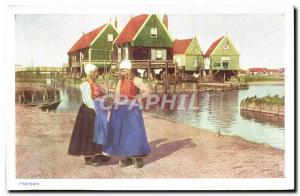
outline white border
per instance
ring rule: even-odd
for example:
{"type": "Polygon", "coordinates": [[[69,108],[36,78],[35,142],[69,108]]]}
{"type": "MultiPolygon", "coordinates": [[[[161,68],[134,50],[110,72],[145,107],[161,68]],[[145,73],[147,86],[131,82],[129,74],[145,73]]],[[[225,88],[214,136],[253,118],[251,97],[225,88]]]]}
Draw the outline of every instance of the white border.
{"type": "Polygon", "coordinates": [[[6,57],[6,70],[5,87],[3,92],[6,92],[7,99],[3,109],[7,112],[4,117],[4,129],[6,132],[7,157],[6,158],[7,173],[6,174],[8,190],[29,190],[34,189],[47,190],[51,189],[60,190],[70,189],[95,190],[285,190],[294,188],[294,109],[293,105],[294,101],[294,57],[293,53],[294,49],[293,11],[293,6],[284,4],[278,5],[262,5],[243,3],[243,5],[229,5],[202,3],[187,3],[190,1],[178,2],[162,2],[153,5],[153,1],[136,3],[138,2],[126,0],[126,6],[120,6],[120,4],[106,3],[98,3],[89,7],[89,3],[73,4],[71,2],[58,4],[47,4],[43,5],[37,4],[32,4],[23,6],[19,3],[6,9],[5,17],[7,30],[5,34],[6,57]],[[94,13],[105,14],[122,14],[129,13],[133,14],[148,13],[185,14],[253,14],[284,13],[285,36],[286,78],[286,89],[285,154],[285,178],[261,179],[108,179],[91,180],[89,179],[55,179],[51,180],[39,179],[24,179],[20,180],[15,178],[15,117],[14,94],[14,55],[14,14],[32,14],[34,13],[39,14],[90,14],[94,13]],[[19,184],[21,182],[38,182],[40,186],[23,186],[19,184]]]}

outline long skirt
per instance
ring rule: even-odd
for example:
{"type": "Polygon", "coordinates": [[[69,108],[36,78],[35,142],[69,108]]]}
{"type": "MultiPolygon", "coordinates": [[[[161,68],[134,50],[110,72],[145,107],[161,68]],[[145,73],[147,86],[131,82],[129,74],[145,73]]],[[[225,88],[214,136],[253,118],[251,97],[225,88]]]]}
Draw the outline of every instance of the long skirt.
{"type": "Polygon", "coordinates": [[[118,109],[115,110],[116,104],[112,109],[109,121],[108,128],[108,145],[103,146],[103,151],[108,154],[124,157],[145,156],[150,153],[151,150],[147,140],[146,132],[142,115],[142,111],[139,108],[139,106],[135,106],[130,110],[127,109],[131,106],[129,105],[118,105],[118,109]]]}
{"type": "Polygon", "coordinates": [[[104,107],[104,105],[103,101],[94,101],[95,109],[96,117],[95,115],[94,132],[94,136],[93,140],[96,144],[107,145],[108,141],[107,142],[108,130],[107,111],[104,107]]]}
{"type": "Polygon", "coordinates": [[[72,135],[70,141],[68,152],[69,155],[76,155],[93,156],[97,154],[102,154],[102,146],[93,142],[94,136],[94,130],[95,112],[94,110],[89,108],[84,104],[82,104],[77,115],[72,135]]]}

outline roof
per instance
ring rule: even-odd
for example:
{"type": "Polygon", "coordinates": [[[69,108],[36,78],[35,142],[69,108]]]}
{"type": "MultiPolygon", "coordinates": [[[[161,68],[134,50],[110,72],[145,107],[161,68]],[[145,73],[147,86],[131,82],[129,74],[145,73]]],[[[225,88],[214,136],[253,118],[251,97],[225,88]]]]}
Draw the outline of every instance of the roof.
{"type": "Polygon", "coordinates": [[[68,52],[68,54],[72,52],[74,52],[84,48],[88,48],[93,41],[97,36],[104,28],[107,25],[105,24],[95,29],[94,30],[82,35],[80,39],[76,42],[68,52]]]}
{"type": "Polygon", "coordinates": [[[280,72],[280,69],[266,69],[266,72],[280,72]]]}
{"type": "Polygon", "coordinates": [[[193,40],[194,39],[187,39],[181,40],[175,39],[173,47],[173,53],[174,55],[179,54],[185,54],[186,51],[189,46],[193,40]]]}
{"type": "Polygon", "coordinates": [[[220,42],[224,37],[223,35],[222,37],[221,37],[211,44],[211,45],[207,51],[204,56],[207,57],[209,57],[211,54],[215,49],[220,42]]]}
{"type": "Polygon", "coordinates": [[[250,72],[266,72],[267,69],[265,68],[252,68],[248,69],[250,72]]]}
{"type": "Polygon", "coordinates": [[[133,39],[139,30],[141,28],[148,17],[148,14],[142,14],[144,15],[139,15],[132,18],[129,21],[117,38],[114,44],[120,44],[127,43],[133,41],[133,39]]]}

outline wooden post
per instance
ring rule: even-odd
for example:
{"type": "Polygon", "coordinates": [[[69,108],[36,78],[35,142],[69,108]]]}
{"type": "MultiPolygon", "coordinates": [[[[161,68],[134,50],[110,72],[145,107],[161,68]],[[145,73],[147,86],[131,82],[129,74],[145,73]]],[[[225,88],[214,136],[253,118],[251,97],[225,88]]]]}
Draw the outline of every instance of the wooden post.
{"type": "Polygon", "coordinates": [[[166,72],[166,76],[168,76],[168,64],[169,63],[165,62],[166,72]]]}
{"type": "Polygon", "coordinates": [[[223,70],[224,71],[223,76],[223,81],[225,84],[226,76],[225,72],[227,71],[223,70]]]}
{"type": "Polygon", "coordinates": [[[151,63],[152,62],[148,61],[148,66],[147,73],[148,71],[147,76],[148,79],[152,79],[153,78],[149,75],[152,75],[151,70],[151,63]]]}
{"type": "Polygon", "coordinates": [[[174,66],[175,78],[177,78],[177,63],[175,61],[174,66]]]}

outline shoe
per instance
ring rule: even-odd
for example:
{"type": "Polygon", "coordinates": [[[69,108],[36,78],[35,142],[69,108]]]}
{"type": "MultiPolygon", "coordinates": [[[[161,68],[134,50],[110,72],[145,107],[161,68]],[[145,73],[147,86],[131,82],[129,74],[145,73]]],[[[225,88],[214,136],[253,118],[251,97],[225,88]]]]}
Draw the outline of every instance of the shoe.
{"type": "Polygon", "coordinates": [[[96,155],[95,157],[95,161],[102,163],[106,163],[110,161],[111,158],[109,156],[101,155],[96,155]]]}
{"type": "Polygon", "coordinates": [[[123,159],[119,160],[119,166],[121,167],[125,167],[133,164],[133,160],[132,159],[128,157],[128,158],[123,159]]]}
{"type": "Polygon", "coordinates": [[[137,168],[142,168],[144,166],[143,159],[144,158],[136,157],[135,158],[131,158],[133,159],[134,167],[137,168]]]}
{"type": "Polygon", "coordinates": [[[96,161],[95,157],[86,157],[84,158],[85,160],[85,165],[98,166],[102,165],[101,164],[100,162],[96,161]]]}

